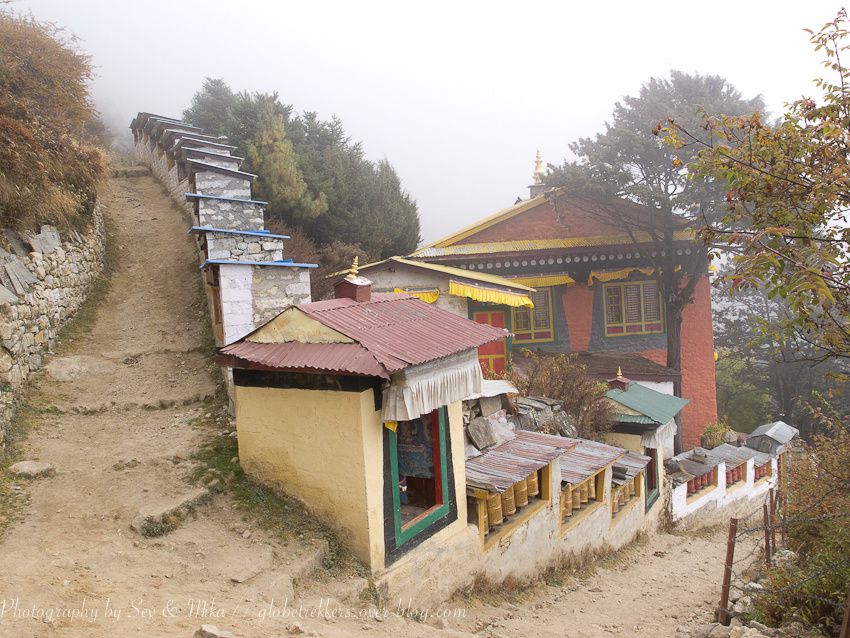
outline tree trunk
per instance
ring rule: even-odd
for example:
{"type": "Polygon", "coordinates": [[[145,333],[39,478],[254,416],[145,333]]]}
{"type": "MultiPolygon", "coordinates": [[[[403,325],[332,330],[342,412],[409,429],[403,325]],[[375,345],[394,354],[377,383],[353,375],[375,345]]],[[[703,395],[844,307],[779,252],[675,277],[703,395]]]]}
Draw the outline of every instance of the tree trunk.
{"type": "MultiPolygon", "coordinates": [[[[681,376],[681,339],[682,311],[677,304],[667,303],[667,358],[666,365],[680,374],[673,383],[673,394],[678,397],[682,397],[681,376]]],[[[677,455],[683,451],[683,430],[681,418],[681,412],[674,417],[677,425],[674,443],[674,451],[677,455]]]]}

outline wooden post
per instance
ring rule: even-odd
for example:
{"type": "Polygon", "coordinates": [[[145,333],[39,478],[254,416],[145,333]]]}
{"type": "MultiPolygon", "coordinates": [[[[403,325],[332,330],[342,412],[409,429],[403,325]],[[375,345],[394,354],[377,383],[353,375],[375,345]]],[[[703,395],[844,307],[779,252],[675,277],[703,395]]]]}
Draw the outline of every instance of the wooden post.
{"type": "Polygon", "coordinates": [[[776,532],[775,525],[776,521],[777,503],[776,498],[777,494],[774,488],[770,488],[770,510],[771,532],[771,544],[772,552],[776,553],[776,532]]]}
{"type": "Polygon", "coordinates": [[[732,570],[737,531],[738,519],[733,517],[730,521],[728,535],[726,556],[723,575],[721,591],[721,597],[718,609],[717,616],[718,621],[723,625],[728,625],[732,619],[728,611],[732,570]]]}
{"type": "Polygon", "coordinates": [[[771,565],[770,529],[770,519],[768,504],[764,502],[763,507],[764,542],[765,556],[766,565],[769,569],[771,565]]]}
{"type": "MultiPolygon", "coordinates": [[[[780,517],[784,523],[785,501],[785,495],[780,489],[777,493],[777,505],[779,509],[780,517]]],[[[785,526],[783,523],[780,528],[781,543],[783,547],[787,547],[786,538],[786,531],[785,526]]]]}
{"type": "Polygon", "coordinates": [[[841,628],[839,635],[839,638],[850,638],[850,591],[848,591],[848,596],[845,605],[843,620],[841,628]]]}

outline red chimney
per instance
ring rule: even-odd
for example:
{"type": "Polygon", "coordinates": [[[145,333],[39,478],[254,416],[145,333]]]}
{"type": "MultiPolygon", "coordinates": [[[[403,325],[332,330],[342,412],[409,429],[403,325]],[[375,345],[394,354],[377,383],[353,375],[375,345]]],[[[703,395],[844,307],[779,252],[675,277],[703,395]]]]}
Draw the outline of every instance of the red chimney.
{"type": "Polygon", "coordinates": [[[610,388],[616,388],[620,389],[624,391],[628,391],[630,386],[631,381],[627,378],[623,376],[621,368],[618,365],[617,375],[616,377],[608,380],[607,382],[610,388]]]}
{"type": "Polygon", "coordinates": [[[371,298],[371,288],[372,282],[364,277],[359,276],[358,271],[358,257],[355,257],[348,275],[343,279],[334,284],[335,299],[346,298],[352,299],[357,302],[368,302],[371,298]]]}

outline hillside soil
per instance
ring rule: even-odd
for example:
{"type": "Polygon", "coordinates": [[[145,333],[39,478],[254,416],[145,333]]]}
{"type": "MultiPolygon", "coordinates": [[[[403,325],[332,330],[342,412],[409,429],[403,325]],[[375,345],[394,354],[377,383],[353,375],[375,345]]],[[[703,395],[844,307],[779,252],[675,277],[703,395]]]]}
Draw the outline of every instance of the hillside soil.
{"type": "Polygon", "coordinates": [[[217,419],[221,390],[213,364],[205,303],[201,300],[196,252],[187,221],[150,176],[113,178],[104,200],[117,258],[107,291],[86,325],[77,326],[43,370],[32,378],[26,406],[21,413],[31,431],[15,452],[18,458],[51,462],[56,475],[29,481],[15,479],[15,518],[0,539],[0,637],[191,636],[201,624],[210,623],[244,638],[262,638],[302,633],[324,636],[432,636],[436,631],[447,636],[674,636],[677,627],[709,622],[716,604],[725,542],[722,532],[689,536],[659,534],[603,562],[581,578],[568,576],[557,584],[463,596],[414,619],[399,613],[398,601],[388,601],[382,611],[368,604],[371,597],[360,594],[367,583],[349,569],[330,574],[321,567],[329,545],[319,533],[280,534],[259,523],[225,491],[202,499],[182,521],[165,521],[176,529],[153,539],[130,529],[139,513],[166,509],[198,496],[198,488],[187,481],[195,465],[192,456],[203,444],[227,434],[228,423],[217,419]]]}

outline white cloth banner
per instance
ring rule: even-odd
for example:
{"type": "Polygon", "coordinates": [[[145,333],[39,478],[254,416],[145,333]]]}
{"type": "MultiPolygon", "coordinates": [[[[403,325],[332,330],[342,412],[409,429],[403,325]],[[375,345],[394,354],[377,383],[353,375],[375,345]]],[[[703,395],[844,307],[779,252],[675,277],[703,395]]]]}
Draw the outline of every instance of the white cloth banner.
{"type": "Polygon", "coordinates": [[[641,444],[643,447],[656,448],[664,448],[666,442],[674,436],[677,428],[675,420],[672,420],[666,424],[645,432],[641,436],[641,444]]]}
{"type": "Polygon", "coordinates": [[[383,390],[383,421],[407,421],[482,391],[483,378],[476,350],[471,349],[464,352],[408,368],[393,375],[389,386],[383,390]]]}

